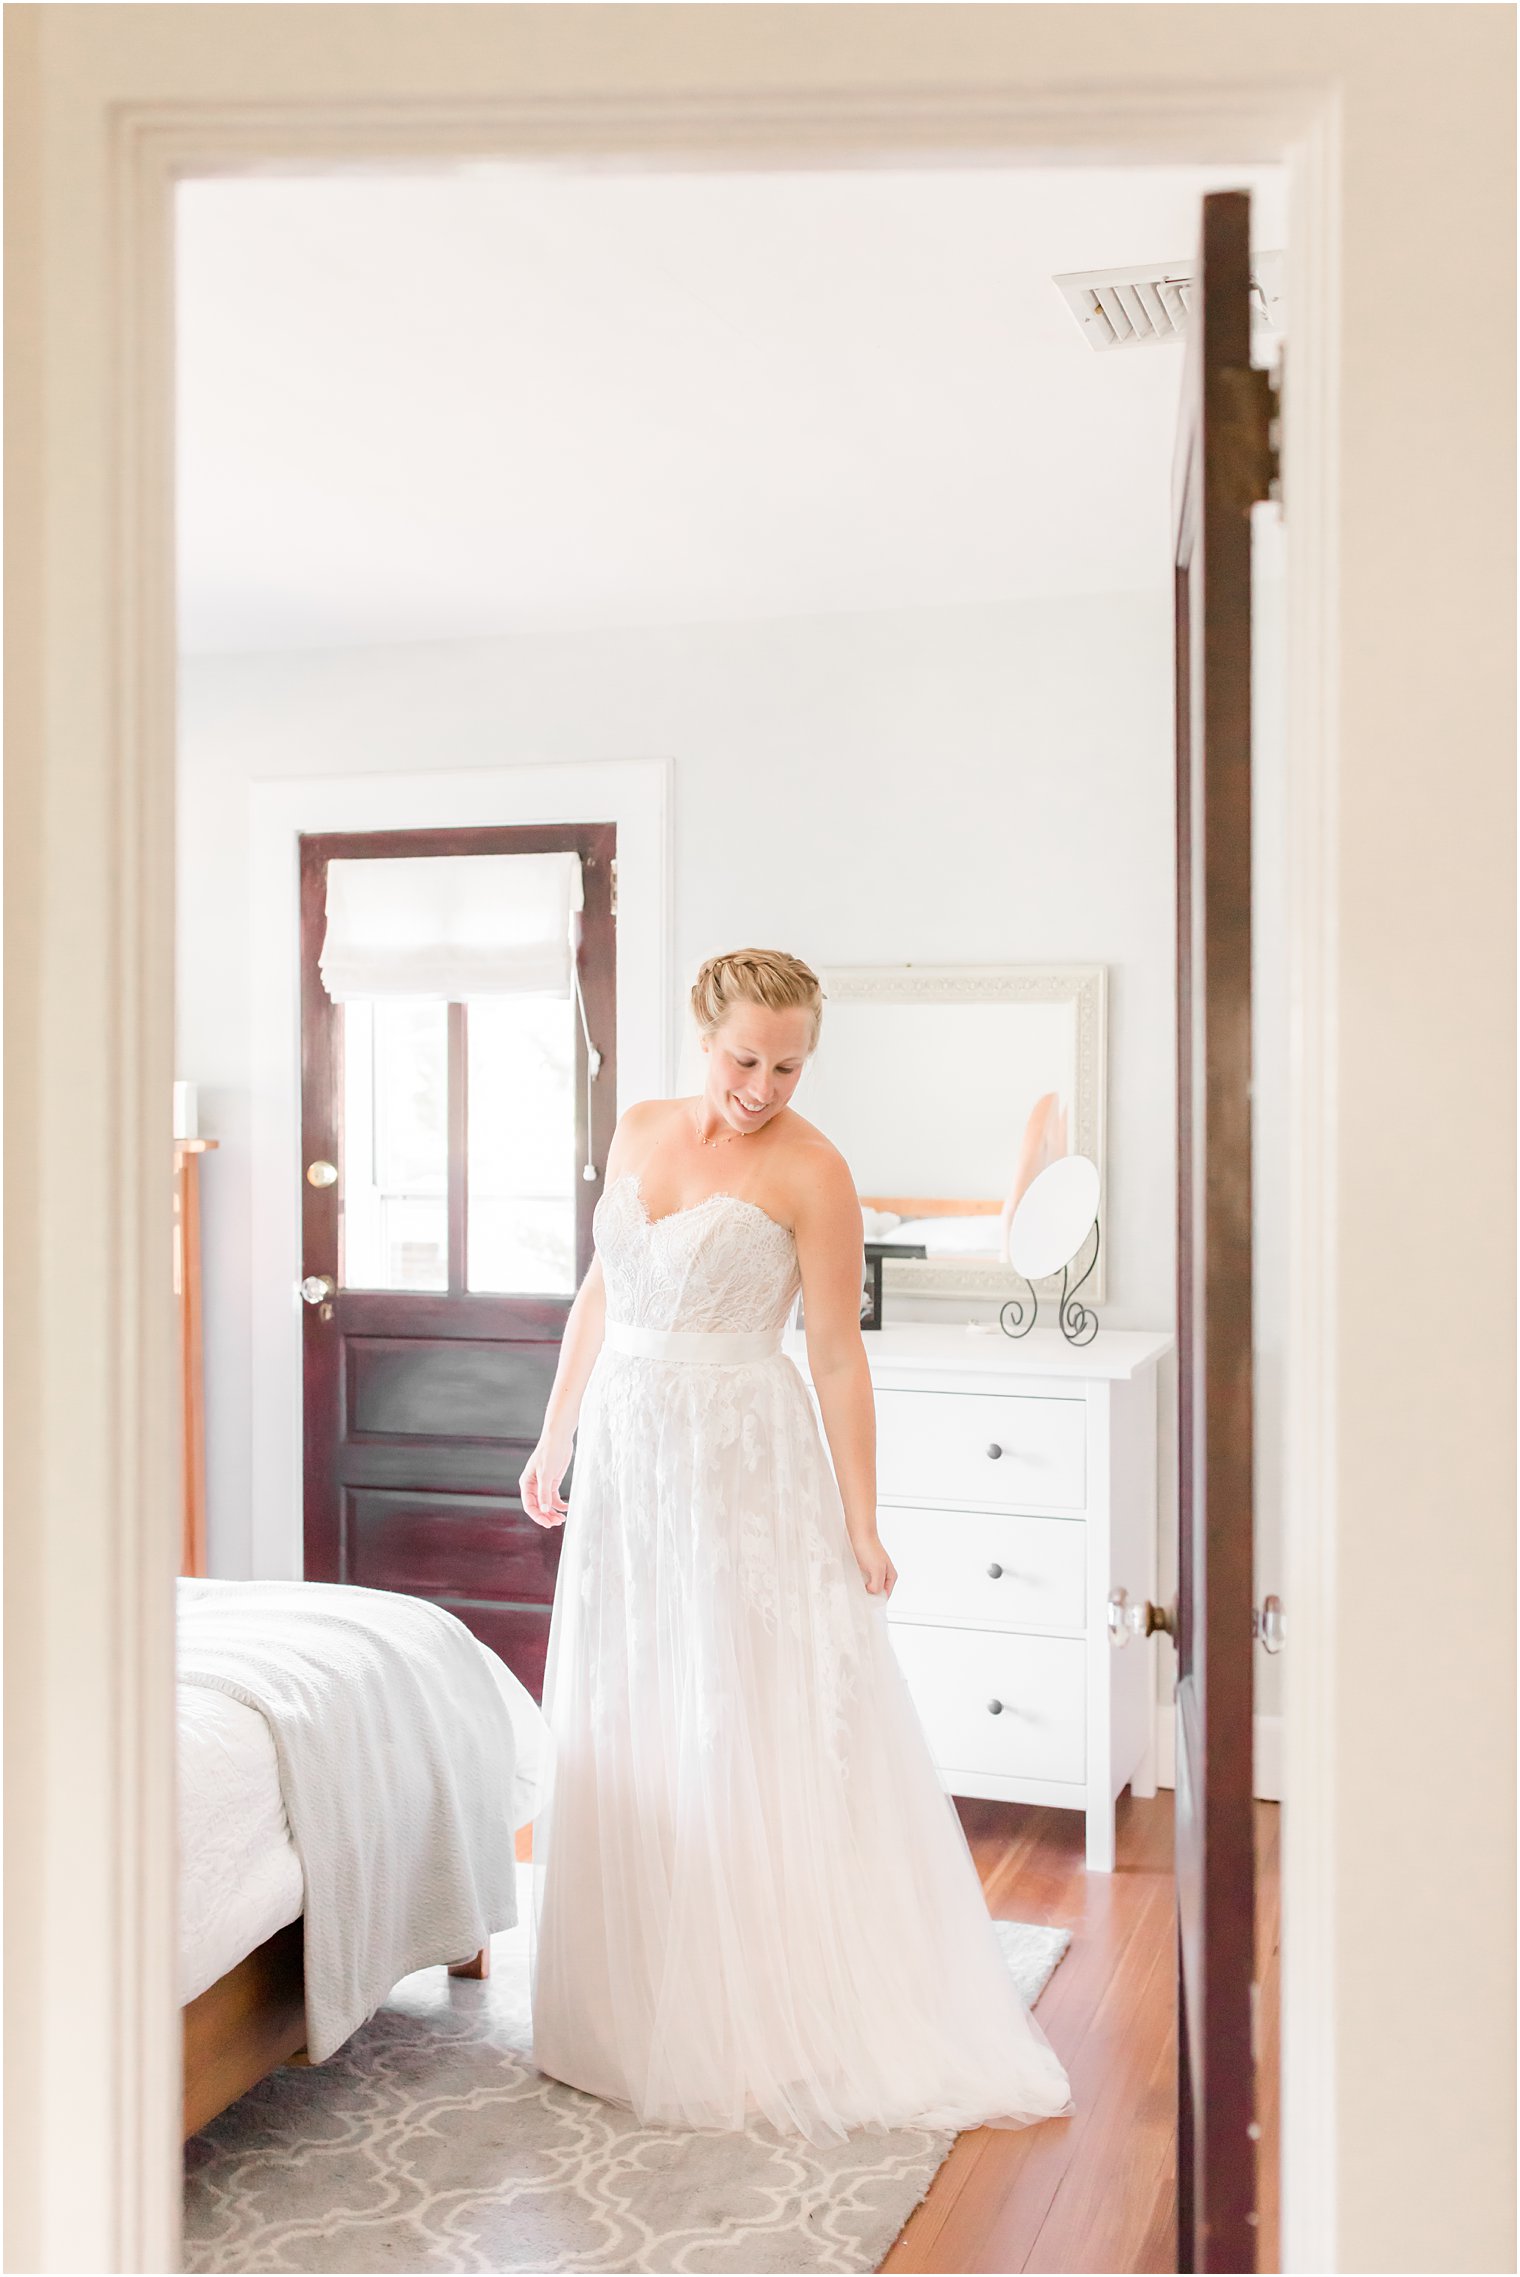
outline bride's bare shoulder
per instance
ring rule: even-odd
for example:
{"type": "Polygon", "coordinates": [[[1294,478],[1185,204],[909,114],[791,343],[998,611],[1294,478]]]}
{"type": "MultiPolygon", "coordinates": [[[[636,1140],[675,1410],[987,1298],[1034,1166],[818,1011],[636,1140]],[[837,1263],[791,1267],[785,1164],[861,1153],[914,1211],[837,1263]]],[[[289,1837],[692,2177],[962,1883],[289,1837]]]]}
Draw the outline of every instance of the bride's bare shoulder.
{"type": "Polygon", "coordinates": [[[608,1167],[615,1174],[626,1166],[628,1156],[641,1157],[684,1102],[677,1100],[650,1099],[630,1103],[620,1113],[609,1150],[608,1167]]]}
{"type": "Polygon", "coordinates": [[[681,1107],[689,1102],[677,1099],[648,1099],[627,1104],[619,1116],[618,1128],[649,1126],[672,1115],[681,1107]]]}
{"type": "Polygon", "coordinates": [[[793,1110],[788,1110],[787,1145],[784,1166],[789,1191],[799,1207],[810,1201],[832,1207],[855,1197],[854,1179],[844,1155],[824,1133],[793,1110]]]}

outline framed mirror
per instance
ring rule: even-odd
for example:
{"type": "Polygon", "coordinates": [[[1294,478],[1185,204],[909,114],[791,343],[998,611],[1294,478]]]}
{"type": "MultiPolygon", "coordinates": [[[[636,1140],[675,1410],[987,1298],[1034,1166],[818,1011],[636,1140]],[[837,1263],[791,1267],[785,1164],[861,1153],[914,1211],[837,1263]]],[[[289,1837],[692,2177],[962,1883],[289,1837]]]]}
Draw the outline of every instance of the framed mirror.
{"type": "MultiPolygon", "coordinates": [[[[850,1162],[867,1216],[867,1238],[925,1244],[925,1258],[884,1261],[887,1291],[1001,1300],[1023,1285],[1008,1260],[1008,1233],[1015,1204],[1040,1170],[1066,1155],[1086,1155],[1099,1169],[1101,1252],[1084,1297],[1096,1304],[1106,1296],[1105,1162],[1106,968],[1102,966],[902,966],[819,968],[826,1001],[820,1048],[796,1094],[796,1107],[833,1139],[850,1162]]],[[[1059,1273],[1034,1283],[1041,1296],[1059,1291],[1059,1273]]]]}

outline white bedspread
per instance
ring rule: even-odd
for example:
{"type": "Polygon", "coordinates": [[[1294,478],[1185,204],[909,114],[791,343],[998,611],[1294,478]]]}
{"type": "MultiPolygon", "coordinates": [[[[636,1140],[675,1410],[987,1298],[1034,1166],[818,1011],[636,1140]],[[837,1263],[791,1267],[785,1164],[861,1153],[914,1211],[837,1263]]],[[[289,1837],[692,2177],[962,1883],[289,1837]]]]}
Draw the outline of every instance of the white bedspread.
{"type": "Polygon", "coordinates": [[[410,1969],[462,1957],[516,1917],[512,1832],[534,1814],[548,1745],[542,1715],[518,1680],[450,1614],[419,1599],[323,1584],[180,1582],[181,1998],[190,2000],[304,1906],[309,2048],[315,2061],[332,2052],[410,1969]]]}
{"type": "Polygon", "coordinates": [[[277,1760],[268,1724],[257,1710],[221,1693],[199,1686],[178,1686],[180,2000],[188,2003],[302,1910],[303,1879],[281,1796],[277,1760]]]}

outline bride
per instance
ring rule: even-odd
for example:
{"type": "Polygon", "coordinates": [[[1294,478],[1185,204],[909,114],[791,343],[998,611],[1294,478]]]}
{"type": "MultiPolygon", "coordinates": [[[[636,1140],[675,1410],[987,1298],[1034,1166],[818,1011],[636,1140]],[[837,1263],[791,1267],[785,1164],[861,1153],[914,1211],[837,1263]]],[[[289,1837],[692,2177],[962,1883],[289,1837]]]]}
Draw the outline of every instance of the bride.
{"type": "MultiPolygon", "coordinates": [[[[700,1097],[634,1105],[619,1121],[595,1218],[595,1258],[571,1309],[541,1437],[520,1479],[524,1509],[543,1526],[568,1521],[551,1620],[543,1703],[555,1759],[534,1832],[533,2049],[540,2070],[661,2125],[737,2130],[756,2117],[820,2143],[860,2128],[1018,2126],[1071,2110],[1066,2074],[1008,1975],[960,1822],[940,1783],[886,1629],[885,1608],[897,1576],[876,1529],[872,1388],[859,1325],[863,1219],[849,1167],[828,1139],[788,1105],[819,1035],[823,995],[810,968],[781,952],[743,950],[704,963],[691,994],[708,1070],[700,1097]],[[832,1459],[831,1470],[802,1374],[781,1351],[782,1329],[800,1285],[811,1376],[832,1459]],[[569,1506],[560,1493],[575,1439],[569,1506]]],[[[882,1113],[911,1070],[883,1069],[882,1113]]]]}

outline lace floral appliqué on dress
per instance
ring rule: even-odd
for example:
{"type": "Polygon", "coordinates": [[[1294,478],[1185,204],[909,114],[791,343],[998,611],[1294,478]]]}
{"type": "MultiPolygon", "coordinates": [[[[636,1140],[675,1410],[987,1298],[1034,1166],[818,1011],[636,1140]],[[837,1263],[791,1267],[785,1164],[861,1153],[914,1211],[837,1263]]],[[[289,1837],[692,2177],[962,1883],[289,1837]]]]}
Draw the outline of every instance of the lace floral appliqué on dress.
{"type": "Polygon", "coordinates": [[[631,2108],[647,2123],[735,2129],[756,2115],[820,2142],[860,2127],[1018,2125],[1070,2109],[1066,2075],[1008,1976],[958,1818],[941,1787],[876,1599],[864,1589],[807,1386],[778,1341],[799,1282],[792,1233],[756,1205],[727,1194],[652,1221],[633,1178],[615,1180],[595,1212],[610,1331],[583,1398],[544,1686],[555,1763],[534,1832],[534,2058],[552,2076],[631,2108]],[[705,1339],[764,1355],[707,1359],[705,1339]]]}

